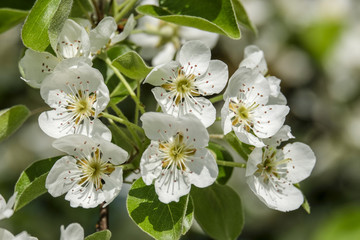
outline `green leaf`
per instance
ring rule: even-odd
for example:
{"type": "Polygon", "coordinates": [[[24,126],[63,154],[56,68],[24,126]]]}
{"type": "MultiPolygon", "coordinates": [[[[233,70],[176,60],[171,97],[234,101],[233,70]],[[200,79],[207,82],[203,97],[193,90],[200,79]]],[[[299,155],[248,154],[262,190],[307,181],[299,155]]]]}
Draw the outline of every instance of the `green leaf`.
{"type": "Polygon", "coordinates": [[[244,220],[243,209],[240,198],[236,192],[230,187],[226,185],[221,185],[216,183],[211,186],[206,188],[200,188],[192,187],[191,192],[191,196],[193,200],[195,212],[195,219],[206,233],[212,238],[219,240],[228,240],[237,239],[241,232],[244,224],[244,220]]]}
{"type": "Polygon", "coordinates": [[[226,141],[230,144],[237,153],[246,161],[247,161],[249,155],[252,151],[253,150],[253,146],[246,144],[240,141],[233,132],[231,132],[226,135],[225,136],[226,141]]]}
{"type": "Polygon", "coordinates": [[[172,202],[168,204],[165,204],[159,201],[153,185],[146,186],[141,177],[135,181],[130,190],[127,200],[127,207],[129,215],[136,224],[144,231],[156,239],[178,239],[189,230],[193,220],[193,207],[192,202],[189,198],[189,194],[180,198],[179,202],[172,202]]]}
{"type": "Polygon", "coordinates": [[[36,0],[15,0],[17,1],[11,0],[1,0],[0,3],[0,8],[7,8],[23,10],[30,10],[33,5],[35,1],[36,0]]]}
{"type": "Polygon", "coordinates": [[[6,8],[2,8],[1,10],[0,8],[0,33],[2,33],[8,30],[22,22],[26,17],[28,13],[28,11],[13,9],[6,8]]]}
{"type": "MultiPolygon", "coordinates": [[[[208,147],[216,156],[216,160],[223,160],[233,162],[233,159],[230,153],[228,153],[226,149],[220,145],[217,144],[212,142],[209,142],[209,146],[208,147]]],[[[221,184],[226,184],[228,180],[229,180],[231,176],[233,171],[233,167],[219,166],[218,165],[219,171],[219,173],[216,181],[221,184]]]]}
{"type": "Polygon", "coordinates": [[[48,34],[50,42],[51,45],[54,50],[55,51],[57,47],[57,43],[58,37],[62,29],[66,19],[67,19],[69,15],[72,8],[73,0],[61,0],[60,4],[57,10],[50,23],[49,29],[48,30],[48,34]]]}
{"type": "Polygon", "coordinates": [[[122,148],[129,153],[130,153],[133,151],[133,147],[129,141],[128,139],[132,137],[131,136],[128,132],[128,129],[123,127],[117,126],[110,126],[112,125],[108,126],[108,127],[112,133],[112,138],[114,143],[118,146],[122,148]]]}
{"type": "Polygon", "coordinates": [[[48,29],[53,18],[60,4],[61,0],[37,0],[34,5],[25,21],[24,25],[22,29],[22,39],[25,46],[32,49],[36,51],[40,51],[41,52],[45,50],[50,43],[48,33],[48,29]]]}
{"type": "Polygon", "coordinates": [[[111,239],[111,235],[112,235],[110,231],[108,230],[102,230],[104,231],[100,231],[92,234],[86,237],[85,240],[109,240],[111,239]]]}
{"type": "Polygon", "coordinates": [[[248,16],[245,9],[242,4],[240,0],[231,0],[233,5],[233,10],[234,8],[236,18],[238,22],[247,28],[251,30],[256,34],[257,34],[257,30],[255,26],[253,25],[248,16]]]}
{"type": "Polygon", "coordinates": [[[241,35],[232,5],[231,0],[211,0],[213,1],[205,0],[164,0],[160,2],[160,6],[146,5],[140,6],[135,9],[142,14],[151,16],[166,21],[185,26],[194,27],[203,30],[222,34],[234,39],[240,39],[241,35]]]}
{"type": "Polygon", "coordinates": [[[30,113],[29,109],[26,106],[22,105],[17,105],[10,108],[0,111],[0,142],[15,132],[26,120],[29,117],[30,113]]]}
{"type": "Polygon", "coordinates": [[[141,80],[145,78],[148,75],[152,68],[147,66],[144,61],[137,52],[133,51],[129,51],[119,56],[113,60],[112,65],[114,66],[122,73],[126,76],[132,79],[137,80],[141,80]]]}
{"type": "Polygon", "coordinates": [[[88,13],[93,11],[93,7],[89,0],[74,0],[74,2],[72,10],[70,16],[74,18],[77,17],[81,18],[84,17],[90,17],[90,13],[88,13]]]}
{"type": "Polygon", "coordinates": [[[22,172],[15,186],[15,190],[14,191],[18,193],[16,197],[16,201],[15,203],[14,210],[16,211],[20,209],[32,201],[46,192],[45,183],[48,173],[52,167],[55,163],[60,157],[51,158],[42,160],[35,162],[22,172]]]}
{"type": "Polygon", "coordinates": [[[302,205],[303,209],[309,214],[311,213],[311,210],[310,205],[308,201],[305,197],[304,195],[304,201],[302,205]]]}

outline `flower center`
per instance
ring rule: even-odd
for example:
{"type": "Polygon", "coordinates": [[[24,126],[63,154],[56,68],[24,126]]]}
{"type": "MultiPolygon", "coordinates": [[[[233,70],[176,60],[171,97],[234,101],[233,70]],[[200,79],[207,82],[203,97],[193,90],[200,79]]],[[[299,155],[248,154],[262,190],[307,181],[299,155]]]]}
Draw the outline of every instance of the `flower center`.
{"type": "Polygon", "coordinates": [[[65,108],[69,111],[68,112],[73,114],[73,119],[75,123],[76,124],[77,124],[81,123],[84,118],[88,118],[96,116],[95,115],[95,110],[93,106],[96,101],[96,93],[84,94],[83,93],[83,92],[79,90],[77,94],[69,96],[68,104],[65,108]]]}
{"type": "Polygon", "coordinates": [[[175,83],[177,92],[184,94],[188,93],[192,89],[193,85],[191,80],[183,76],[179,76],[174,83],[175,83]]]}
{"type": "Polygon", "coordinates": [[[162,168],[166,168],[170,167],[175,164],[177,168],[183,171],[187,170],[186,169],[186,161],[189,161],[189,157],[193,156],[195,154],[196,150],[196,149],[190,146],[183,142],[183,136],[181,133],[177,133],[173,138],[173,139],[168,142],[164,142],[160,143],[159,148],[162,154],[163,159],[162,164],[162,168]]]}
{"type": "Polygon", "coordinates": [[[104,182],[102,178],[103,174],[110,175],[115,169],[115,167],[109,162],[104,162],[101,157],[102,157],[102,152],[98,149],[95,150],[95,151],[91,153],[90,157],[87,159],[78,159],[77,164],[82,173],[80,177],[81,177],[81,179],[78,184],[82,185],[84,186],[89,184],[93,184],[96,190],[101,189],[102,189],[104,182]]]}

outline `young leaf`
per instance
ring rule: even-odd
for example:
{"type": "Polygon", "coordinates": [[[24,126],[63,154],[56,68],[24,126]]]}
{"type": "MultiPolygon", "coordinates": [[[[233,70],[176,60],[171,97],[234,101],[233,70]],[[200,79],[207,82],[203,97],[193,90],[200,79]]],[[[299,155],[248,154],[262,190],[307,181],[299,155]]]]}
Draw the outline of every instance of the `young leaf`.
{"type": "Polygon", "coordinates": [[[66,19],[67,19],[70,13],[72,7],[73,1],[74,0],[61,0],[60,4],[55,14],[52,19],[49,27],[48,32],[50,43],[53,49],[56,50],[57,44],[58,36],[62,29],[66,19]]]}
{"type": "Polygon", "coordinates": [[[109,240],[111,239],[111,235],[112,235],[110,231],[108,230],[102,230],[104,231],[100,231],[87,236],[84,240],[109,240]]]}
{"type": "Polygon", "coordinates": [[[24,23],[22,30],[22,39],[25,46],[32,49],[36,51],[40,51],[41,52],[45,50],[50,43],[48,35],[48,29],[52,20],[52,19],[56,12],[60,4],[61,0],[37,0],[34,5],[24,23]]]}
{"type": "Polygon", "coordinates": [[[243,210],[240,198],[236,192],[231,187],[215,183],[211,186],[206,188],[199,188],[193,187],[191,190],[191,196],[194,204],[195,214],[195,219],[206,233],[212,238],[219,240],[228,240],[237,239],[241,232],[244,224],[244,219],[243,210]]]}
{"type": "Polygon", "coordinates": [[[164,0],[160,2],[160,6],[146,5],[140,6],[135,9],[142,14],[152,16],[162,20],[185,26],[197,28],[203,30],[222,34],[234,39],[240,39],[241,35],[240,31],[231,2],[231,0],[215,0],[211,1],[207,0],[199,0],[195,1],[191,0],[164,0]]]}
{"type": "Polygon", "coordinates": [[[141,80],[145,78],[148,75],[152,68],[147,66],[144,61],[137,52],[133,51],[129,51],[119,56],[113,60],[112,65],[116,67],[119,71],[128,77],[135,80],[141,80]]]}
{"type": "Polygon", "coordinates": [[[2,33],[10,29],[23,21],[26,17],[28,13],[28,11],[13,9],[4,8],[0,9],[0,33],[2,33]]]}
{"type": "Polygon", "coordinates": [[[0,111],[0,142],[11,135],[13,133],[22,125],[29,116],[30,115],[30,111],[29,110],[26,106],[22,105],[19,105],[0,111]]]}
{"type": "Polygon", "coordinates": [[[156,239],[178,239],[189,230],[193,220],[193,207],[192,202],[189,198],[189,194],[180,198],[179,202],[172,202],[168,204],[165,204],[159,201],[153,185],[148,186],[143,182],[142,178],[140,178],[134,182],[129,192],[127,200],[127,208],[129,215],[132,219],[140,228],[151,236],[156,239]]]}
{"type": "Polygon", "coordinates": [[[232,131],[226,135],[225,136],[226,141],[230,144],[237,153],[246,161],[247,161],[249,155],[252,151],[252,146],[241,142],[232,131]]]}
{"type": "Polygon", "coordinates": [[[257,30],[255,26],[253,25],[248,16],[240,0],[231,0],[237,21],[241,24],[247,28],[251,30],[256,34],[257,34],[257,30]]]}
{"type": "Polygon", "coordinates": [[[52,167],[55,163],[60,157],[51,158],[38,161],[32,164],[26,169],[22,173],[19,178],[15,186],[14,192],[17,192],[16,201],[15,200],[14,212],[20,209],[26,205],[30,202],[46,192],[45,183],[48,173],[52,167]]]}
{"type": "MultiPolygon", "coordinates": [[[[226,149],[220,145],[217,144],[212,142],[209,142],[209,146],[208,147],[216,156],[216,160],[221,160],[234,162],[232,156],[228,153],[226,149]]],[[[219,169],[219,173],[216,181],[221,184],[226,184],[228,180],[229,180],[231,176],[233,171],[233,167],[219,166],[218,167],[219,169]]]]}

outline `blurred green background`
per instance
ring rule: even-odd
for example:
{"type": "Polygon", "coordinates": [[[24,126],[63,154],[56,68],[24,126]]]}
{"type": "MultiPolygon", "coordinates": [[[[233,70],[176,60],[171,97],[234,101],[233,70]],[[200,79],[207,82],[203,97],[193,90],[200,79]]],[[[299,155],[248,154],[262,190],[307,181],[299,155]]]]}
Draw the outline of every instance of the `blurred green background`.
{"type": "MultiPolygon", "coordinates": [[[[360,1],[354,0],[242,0],[250,18],[258,28],[258,36],[244,29],[242,39],[235,41],[222,36],[213,52],[213,58],[225,61],[229,65],[230,75],[234,72],[243,57],[243,50],[247,45],[256,44],[264,51],[270,74],[282,79],[281,88],[287,99],[291,110],[285,122],[291,127],[296,140],[309,144],[317,157],[317,163],[311,176],[300,184],[311,205],[310,216],[302,208],[289,213],[283,213],[268,209],[250,190],[244,180],[244,169],[235,169],[229,184],[241,195],[245,211],[245,227],[239,239],[321,240],[325,239],[360,240],[360,34],[360,1]]],[[[5,228],[16,234],[24,230],[41,239],[59,239],[61,225],[67,225],[73,222],[79,222],[85,229],[85,235],[91,234],[98,219],[98,209],[73,209],[63,197],[52,198],[49,194],[45,194],[7,219],[0,221],[0,227],[5,228]]],[[[31,163],[37,160],[59,155],[51,146],[52,139],[46,136],[39,128],[37,122],[38,114],[34,114],[17,133],[0,144],[0,193],[7,199],[11,196],[16,181],[22,171],[31,163]]],[[[24,50],[20,37],[21,25],[0,35],[0,110],[18,104],[24,104],[32,110],[45,106],[37,90],[31,88],[21,79],[17,64],[24,50]]],[[[125,184],[120,196],[110,205],[110,227],[115,239],[151,239],[146,234],[141,232],[131,221],[126,212],[125,201],[129,185],[125,184]]],[[[195,223],[193,229],[182,239],[208,239],[195,223]]],[[[218,122],[210,129],[220,134],[220,126],[218,122]]],[[[152,99],[149,86],[144,85],[145,93],[152,99]]],[[[216,105],[220,111],[222,103],[216,105]]],[[[128,101],[120,107],[127,107],[128,101]]]]}

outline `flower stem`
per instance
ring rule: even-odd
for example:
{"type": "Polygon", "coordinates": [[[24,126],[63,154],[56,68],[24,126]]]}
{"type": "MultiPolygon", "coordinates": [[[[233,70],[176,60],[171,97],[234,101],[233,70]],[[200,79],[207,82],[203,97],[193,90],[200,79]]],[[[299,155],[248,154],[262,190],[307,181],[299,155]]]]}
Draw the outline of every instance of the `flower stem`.
{"type": "Polygon", "coordinates": [[[143,130],[142,128],[137,125],[122,118],[120,118],[105,112],[102,112],[102,116],[108,118],[125,125],[131,127],[133,127],[141,131],[143,130]]]}
{"type": "Polygon", "coordinates": [[[119,167],[120,167],[124,170],[132,170],[136,169],[134,165],[131,163],[127,164],[119,165],[119,167]]]}
{"type": "MultiPolygon", "coordinates": [[[[139,108],[137,104],[135,110],[134,122],[137,126],[138,122],[139,114],[139,108]]],[[[140,93],[141,95],[140,87],[141,81],[138,81],[137,84],[137,91],[136,95],[137,93],[137,97],[140,101],[140,93]]]]}
{"type": "Polygon", "coordinates": [[[222,160],[216,160],[216,163],[221,166],[234,167],[242,168],[246,168],[246,164],[244,163],[233,162],[222,160]]]}
{"type": "Polygon", "coordinates": [[[123,7],[120,12],[120,13],[115,16],[115,21],[117,22],[121,20],[127,13],[131,11],[134,5],[136,4],[137,0],[128,0],[127,2],[126,0],[126,5],[121,5],[121,7],[123,7]]]}
{"type": "Polygon", "coordinates": [[[100,231],[105,230],[109,228],[109,211],[108,206],[104,207],[103,208],[104,203],[100,204],[100,217],[98,223],[96,225],[96,231],[100,231]]]}
{"type": "Polygon", "coordinates": [[[215,103],[223,100],[223,95],[222,94],[217,96],[216,96],[209,99],[211,103],[215,103]]]}
{"type": "Polygon", "coordinates": [[[222,134],[209,134],[209,137],[215,139],[223,139],[224,137],[224,135],[222,134]]]}
{"type": "Polygon", "coordinates": [[[123,83],[130,95],[132,97],[139,109],[142,114],[145,113],[144,107],[142,105],[136,95],[132,89],[129,84],[124,77],[117,68],[113,66],[111,60],[108,58],[107,57],[105,61],[109,67],[113,70],[115,74],[120,80],[123,83]]]}

